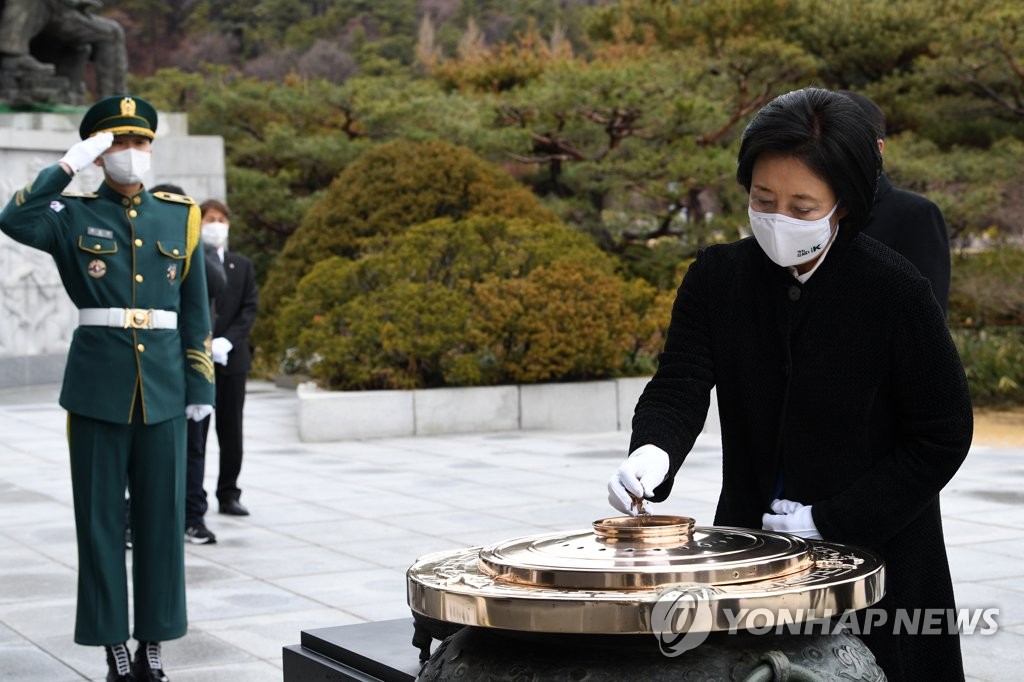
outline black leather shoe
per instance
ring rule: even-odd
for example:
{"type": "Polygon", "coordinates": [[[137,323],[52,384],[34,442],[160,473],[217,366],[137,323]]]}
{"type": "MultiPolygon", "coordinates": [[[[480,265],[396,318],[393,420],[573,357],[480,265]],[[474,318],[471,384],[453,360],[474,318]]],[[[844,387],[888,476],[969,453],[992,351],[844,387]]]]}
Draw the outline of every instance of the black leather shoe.
{"type": "Polygon", "coordinates": [[[108,665],[108,672],[106,678],[106,682],[133,682],[137,681],[131,671],[130,653],[126,645],[122,644],[105,647],[108,665]]]}
{"type": "Polygon", "coordinates": [[[224,514],[238,516],[248,516],[249,512],[246,507],[241,504],[238,500],[229,500],[227,501],[220,502],[219,509],[219,513],[224,514]]]}
{"type": "Polygon", "coordinates": [[[169,682],[169,678],[163,672],[159,642],[140,642],[135,657],[132,668],[134,674],[134,678],[128,678],[139,682],[169,682]]]}

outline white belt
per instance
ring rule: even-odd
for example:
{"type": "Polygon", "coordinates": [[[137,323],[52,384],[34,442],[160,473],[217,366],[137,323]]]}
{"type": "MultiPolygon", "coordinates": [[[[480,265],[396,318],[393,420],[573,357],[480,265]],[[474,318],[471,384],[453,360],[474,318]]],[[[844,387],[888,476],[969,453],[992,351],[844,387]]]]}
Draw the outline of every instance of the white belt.
{"type": "Polygon", "coordinates": [[[150,329],[175,329],[177,325],[177,312],[164,310],[125,308],[87,308],[79,310],[79,326],[101,326],[121,328],[150,329]]]}

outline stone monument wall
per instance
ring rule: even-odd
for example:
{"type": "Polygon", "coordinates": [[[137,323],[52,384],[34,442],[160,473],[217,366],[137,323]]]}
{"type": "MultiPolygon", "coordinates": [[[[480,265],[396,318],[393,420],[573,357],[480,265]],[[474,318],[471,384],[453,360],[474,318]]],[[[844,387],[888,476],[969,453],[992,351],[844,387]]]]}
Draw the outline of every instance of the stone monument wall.
{"type": "MultiPolygon", "coordinates": [[[[77,321],[77,312],[65,294],[54,263],[48,254],[19,244],[0,233],[0,389],[61,382],[66,352],[77,321]]],[[[38,113],[0,113],[0,200],[4,205],[43,168],[57,162],[68,148],[79,140],[78,129],[81,114],[38,113]]],[[[188,136],[186,114],[161,112],[154,148],[153,166],[144,184],[171,183],[179,185],[199,202],[209,198],[226,199],[226,189],[223,139],[215,136],[188,136]]],[[[94,166],[77,174],[68,190],[85,192],[94,191],[102,181],[102,170],[94,166]]]]}

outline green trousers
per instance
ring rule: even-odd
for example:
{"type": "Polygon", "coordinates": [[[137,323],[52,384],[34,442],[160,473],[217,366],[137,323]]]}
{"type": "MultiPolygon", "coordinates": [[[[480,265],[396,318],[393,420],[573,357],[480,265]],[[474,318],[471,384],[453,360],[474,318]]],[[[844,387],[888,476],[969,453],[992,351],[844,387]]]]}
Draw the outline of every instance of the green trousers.
{"type": "Polygon", "coordinates": [[[138,419],[131,425],[109,423],[69,413],[68,432],[79,563],[77,612],[74,641],[86,645],[109,645],[129,640],[129,623],[125,539],[125,488],[129,488],[133,543],[132,558],[134,621],[134,638],[140,641],[165,641],[183,636],[187,631],[184,570],[184,486],[186,458],[185,416],[147,426],[138,419]]]}

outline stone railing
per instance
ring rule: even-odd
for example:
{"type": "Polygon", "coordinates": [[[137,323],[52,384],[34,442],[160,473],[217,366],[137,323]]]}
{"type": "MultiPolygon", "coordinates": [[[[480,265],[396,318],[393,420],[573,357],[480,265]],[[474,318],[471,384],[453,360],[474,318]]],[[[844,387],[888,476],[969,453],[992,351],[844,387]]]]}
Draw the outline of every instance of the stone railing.
{"type": "MultiPolygon", "coordinates": [[[[311,384],[299,384],[298,432],[303,442],[326,442],[359,439],[492,431],[545,430],[586,432],[629,431],[635,405],[650,377],[587,382],[409,390],[363,391],[324,391],[311,384]]],[[[704,431],[717,433],[720,428],[714,392],[704,431]]]]}

